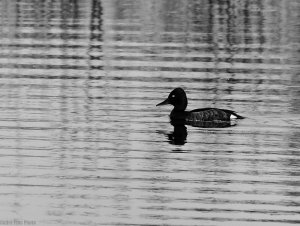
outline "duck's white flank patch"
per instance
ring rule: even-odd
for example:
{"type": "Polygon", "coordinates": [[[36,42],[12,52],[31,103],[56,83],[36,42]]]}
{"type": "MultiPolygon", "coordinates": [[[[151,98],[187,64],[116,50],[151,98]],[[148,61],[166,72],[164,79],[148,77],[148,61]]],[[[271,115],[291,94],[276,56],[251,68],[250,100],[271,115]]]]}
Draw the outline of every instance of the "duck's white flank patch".
{"type": "Polygon", "coordinates": [[[230,115],[230,119],[237,119],[237,116],[236,116],[232,114],[230,115]]]}

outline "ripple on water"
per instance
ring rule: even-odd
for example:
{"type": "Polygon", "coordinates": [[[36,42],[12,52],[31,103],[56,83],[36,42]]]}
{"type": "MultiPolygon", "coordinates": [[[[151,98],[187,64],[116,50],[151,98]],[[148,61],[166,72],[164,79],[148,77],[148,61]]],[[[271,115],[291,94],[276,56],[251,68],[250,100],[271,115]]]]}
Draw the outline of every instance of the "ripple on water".
{"type": "Polygon", "coordinates": [[[0,211],[7,221],[15,219],[33,221],[41,225],[263,225],[278,225],[299,224],[299,121],[299,36],[296,29],[299,24],[299,2],[295,0],[288,1],[226,2],[195,1],[117,1],[99,0],[93,1],[51,2],[36,2],[0,1],[1,46],[0,61],[0,150],[1,186],[0,211]],[[180,86],[186,90],[189,101],[189,110],[204,107],[215,107],[235,110],[247,118],[228,128],[173,127],[169,122],[170,107],[155,108],[156,104],[164,100],[172,89],[180,86]]]}

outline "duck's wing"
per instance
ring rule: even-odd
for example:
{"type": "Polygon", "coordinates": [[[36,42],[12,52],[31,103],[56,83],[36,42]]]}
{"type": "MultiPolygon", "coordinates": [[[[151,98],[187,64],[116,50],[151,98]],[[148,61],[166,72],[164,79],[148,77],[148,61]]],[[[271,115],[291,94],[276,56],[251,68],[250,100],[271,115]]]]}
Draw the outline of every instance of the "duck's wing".
{"type": "Polygon", "coordinates": [[[187,121],[228,121],[232,118],[242,119],[243,117],[239,115],[235,112],[230,110],[225,109],[209,108],[200,108],[202,109],[197,109],[193,110],[188,113],[187,121]]]}

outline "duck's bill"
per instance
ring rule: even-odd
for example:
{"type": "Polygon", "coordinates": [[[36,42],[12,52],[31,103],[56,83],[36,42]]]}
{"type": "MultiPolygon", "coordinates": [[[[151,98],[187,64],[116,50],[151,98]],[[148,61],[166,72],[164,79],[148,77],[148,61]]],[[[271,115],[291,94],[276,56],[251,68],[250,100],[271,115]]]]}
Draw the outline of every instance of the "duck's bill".
{"type": "Polygon", "coordinates": [[[165,105],[170,104],[169,100],[167,99],[162,102],[156,105],[157,106],[165,105]]]}

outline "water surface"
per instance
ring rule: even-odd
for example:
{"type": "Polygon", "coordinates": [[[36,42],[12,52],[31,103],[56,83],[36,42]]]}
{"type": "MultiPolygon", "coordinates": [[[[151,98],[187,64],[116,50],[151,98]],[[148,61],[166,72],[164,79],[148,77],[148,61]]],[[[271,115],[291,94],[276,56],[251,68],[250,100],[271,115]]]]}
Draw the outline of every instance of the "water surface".
{"type": "Polygon", "coordinates": [[[260,0],[254,1],[187,1],[181,0],[143,1],[139,0],[39,1],[1,0],[0,103],[0,223],[16,224],[15,219],[28,225],[228,225],[296,225],[300,223],[299,175],[300,145],[299,18],[300,4],[297,0],[283,1],[260,0]],[[238,122],[235,126],[224,128],[202,128],[190,126],[175,128],[170,124],[168,116],[172,106],[158,107],[154,106],[165,99],[171,90],[179,86],[186,90],[189,100],[188,108],[215,107],[235,110],[247,118],[238,122]]]}

